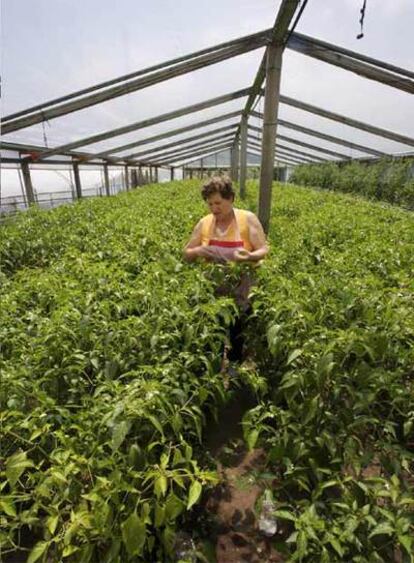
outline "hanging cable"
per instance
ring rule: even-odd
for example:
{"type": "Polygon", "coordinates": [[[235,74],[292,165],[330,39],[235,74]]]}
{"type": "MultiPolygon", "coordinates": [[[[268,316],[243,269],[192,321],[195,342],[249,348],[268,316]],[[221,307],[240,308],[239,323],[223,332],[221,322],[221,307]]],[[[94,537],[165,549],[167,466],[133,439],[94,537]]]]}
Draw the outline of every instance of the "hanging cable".
{"type": "Polygon", "coordinates": [[[361,28],[360,32],[357,36],[357,37],[355,38],[360,39],[364,37],[363,29],[365,14],[366,8],[366,4],[367,0],[364,0],[362,8],[360,10],[360,17],[359,21],[361,28]]]}

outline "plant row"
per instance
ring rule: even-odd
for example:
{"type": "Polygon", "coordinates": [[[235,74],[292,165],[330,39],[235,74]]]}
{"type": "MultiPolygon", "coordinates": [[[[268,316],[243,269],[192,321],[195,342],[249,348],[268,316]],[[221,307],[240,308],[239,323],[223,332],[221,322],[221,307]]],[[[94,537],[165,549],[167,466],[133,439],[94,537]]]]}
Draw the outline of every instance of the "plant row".
{"type": "Polygon", "coordinates": [[[2,354],[1,418],[3,463],[1,470],[2,555],[23,550],[29,551],[28,562],[52,560],[113,562],[163,560],[172,557],[179,518],[197,502],[205,486],[216,481],[216,475],[201,461],[200,445],[205,417],[226,398],[219,370],[226,327],[236,313],[231,300],[214,298],[214,269],[182,264],[181,248],[203,206],[194,206],[194,184],[189,183],[185,189],[178,183],[167,186],[156,185],[138,192],[107,199],[88,201],[46,212],[34,209],[5,225],[2,250],[6,268],[2,278],[1,336],[2,354]]]}
{"type": "Polygon", "coordinates": [[[349,193],[356,193],[372,199],[382,200],[392,204],[396,204],[411,210],[414,210],[414,161],[412,157],[401,159],[384,158],[374,163],[364,163],[356,161],[339,165],[333,162],[320,164],[302,165],[296,167],[290,179],[292,183],[296,184],[349,193]]]}
{"type": "Polygon", "coordinates": [[[256,355],[259,373],[265,374],[268,386],[259,405],[244,416],[244,431],[249,447],[263,447],[267,454],[267,472],[274,477],[272,491],[277,510],[275,515],[286,528],[277,546],[293,561],[331,562],[336,561],[368,562],[413,561],[414,533],[414,261],[414,221],[411,214],[398,209],[384,208],[350,197],[289,187],[274,191],[270,236],[273,247],[272,258],[261,268],[260,283],[256,289],[249,338],[256,355]]]}

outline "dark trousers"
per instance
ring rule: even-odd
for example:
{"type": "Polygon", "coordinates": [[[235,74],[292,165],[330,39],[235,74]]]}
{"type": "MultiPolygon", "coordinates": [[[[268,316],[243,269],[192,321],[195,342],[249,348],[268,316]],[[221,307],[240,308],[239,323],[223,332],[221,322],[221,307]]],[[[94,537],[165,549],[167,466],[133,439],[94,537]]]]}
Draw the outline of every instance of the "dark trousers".
{"type": "Polygon", "coordinates": [[[242,362],[244,358],[245,329],[247,328],[247,321],[249,310],[240,313],[239,317],[235,319],[229,330],[230,345],[230,349],[227,355],[228,360],[232,362],[242,362]]]}
{"type": "Polygon", "coordinates": [[[248,295],[251,287],[254,283],[253,274],[251,272],[242,274],[236,285],[224,284],[217,289],[216,294],[222,296],[223,295],[234,298],[239,310],[239,315],[233,322],[229,329],[230,349],[227,355],[227,359],[232,362],[242,362],[244,358],[243,354],[245,339],[245,332],[247,325],[248,317],[252,310],[248,295]]]}

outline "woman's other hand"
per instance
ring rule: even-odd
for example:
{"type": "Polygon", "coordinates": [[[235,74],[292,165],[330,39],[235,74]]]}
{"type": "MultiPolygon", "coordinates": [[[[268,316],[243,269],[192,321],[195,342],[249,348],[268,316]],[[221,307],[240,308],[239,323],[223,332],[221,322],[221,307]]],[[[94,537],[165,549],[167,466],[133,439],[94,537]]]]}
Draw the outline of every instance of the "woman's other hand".
{"type": "Polygon", "coordinates": [[[238,262],[244,262],[249,261],[252,259],[251,254],[247,249],[239,249],[234,252],[234,260],[238,262]]]}

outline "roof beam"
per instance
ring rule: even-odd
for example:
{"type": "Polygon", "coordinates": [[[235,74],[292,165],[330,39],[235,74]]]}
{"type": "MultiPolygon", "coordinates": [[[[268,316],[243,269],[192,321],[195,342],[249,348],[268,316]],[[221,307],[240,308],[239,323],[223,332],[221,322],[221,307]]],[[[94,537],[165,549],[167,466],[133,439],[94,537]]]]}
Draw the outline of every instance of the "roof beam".
{"type": "Polygon", "coordinates": [[[217,155],[226,150],[230,150],[231,146],[230,144],[229,146],[204,155],[205,156],[200,157],[200,156],[189,161],[187,161],[188,158],[192,158],[193,157],[188,157],[182,161],[180,161],[180,164],[174,166],[185,166],[201,159],[202,158],[208,158],[208,157],[217,155]]]}
{"type": "MultiPolygon", "coordinates": [[[[308,143],[301,141],[301,140],[283,135],[277,134],[276,138],[286,141],[290,143],[314,150],[315,151],[321,152],[333,157],[338,158],[347,159],[351,159],[348,155],[327,149],[308,143]]],[[[249,124],[247,129],[260,133],[262,132],[261,128],[249,124]]]]}
{"type": "Polygon", "coordinates": [[[194,112],[199,111],[237,99],[248,95],[250,88],[240,90],[188,106],[172,111],[138,122],[126,126],[111,130],[75,141],[47,150],[40,154],[37,160],[42,160],[53,155],[59,154],[63,151],[95,143],[140,129],[152,126],[156,124],[183,116],[194,112]]]}
{"type": "MultiPolygon", "coordinates": [[[[342,145],[352,149],[356,150],[377,156],[386,156],[386,153],[376,150],[366,146],[353,143],[339,137],[322,133],[316,130],[295,124],[291,122],[284,120],[278,119],[278,124],[287,128],[319,138],[329,142],[342,145]]],[[[254,111],[252,115],[262,120],[262,114],[258,112],[254,111]]]]}
{"type": "Polygon", "coordinates": [[[143,151],[124,156],[124,158],[128,160],[131,158],[139,158],[144,155],[156,153],[172,147],[177,147],[183,144],[189,143],[193,141],[207,137],[213,136],[219,133],[226,131],[234,130],[238,125],[235,123],[209,131],[195,135],[169,143],[155,147],[149,148],[143,151]]]}
{"type": "Polygon", "coordinates": [[[168,151],[163,152],[158,155],[150,155],[151,161],[158,162],[159,160],[163,160],[167,157],[183,152],[187,152],[192,149],[197,149],[214,142],[223,142],[224,140],[229,141],[234,138],[234,132],[229,132],[224,134],[215,136],[204,140],[193,143],[187,146],[182,146],[176,147],[168,151]]]}
{"type": "Polygon", "coordinates": [[[250,37],[254,38],[258,33],[254,33],[249,36],[238,38],[219,44],[173,59],[121,76],[63,96],[31,107],[3,117],[1,121],[5,122],[10,121],[18,117],[32,113],[38,110],[53,106],[65,101],[90,93],[94,91],[108,87],[161,69],[174,64],[186,61],[199,56],[213,52],[226,47],[234,46],[250,37]]]}
{"type": "Polygon", "coordinates": [[[389,139],[398,142],[414,146],[414,139],[403,135],[356,120],[337,113],[332,112],[319,107],[295,99],[287,96],[281,95],[281,102],[301,110],[347,125],[381,137],[389,139]]]}
{"type": "Polygon", "coordinates": [[[181,150],[172,151],[163,155],[159,155],[155,161],[156,162],[166,162],[168,163],[171,158],[174,158],[184,156],[188,154],[192,154],[196,151],[204,151],[213,147],[213,148],[218,144],[227,144],[233,141],[231,137],[225,138],[210,142],[206,142],[195,147],[189,149],[189,148],[181,150]]]}
{"type": "MultiPolygon", "coordinates": [[[[304,164],[304,162],[300,160],[290,160],[289,157],[285,157],[275,154],[276,161],[280,162],[284,162],[290,165],[293,165],[304,164]]],[[[250,153],[260,157],[261,155],[261,150],[258,149],[254,146],[250,146],[252,145],[248,144],[248,149],[252,152],[250,153]]],[[[257,165],[260,166],[260,164],[257,165]]]]}
{"type": "Polygon", "coordinates": [[[58,106],[36,112],[30,115],[2,122],[2,133],[7,134],[47,120],[55,118],[133,92],[219,62],[262,47],[269,43],[270,37],[270,30],[266,30],[243,38],[235,44],[194,58],[188,62],[180,63],[159,71],[153,72],[146,76],[134,79],[126,83],[110,87],[100,92],[88,95],[73,101],[66,102],[58,106]]]}
{"type": "Polygon", "coordinates": [[[290,37],[287,44],[287,47],[291,47],[290,43],[294,44],[299,40],[305,41],[308,40],[312,41],[316,45],[325,48],[333,50],[338,53],[346,55],[356,59],[357,60],[379,67],[394,73],[414,79],[414,72],[404,68],[368,56],[318,39],[294,31],[290,37]]]}
{"type": "Polygon", "coordinates": [[[181,155],[174,157],[170,158],[165,162],[163,162],[164,166],[172,163],[179,162],[186,160],[194,156],[201,157],[205,157],[211,152],[215,152],[229,149],[233,144],[226,142],[228,143],[223,143],[204,148],[197,151],[193,151],[187,155],[181,155]]]}
{"type": "Polygon", "coordinates": [[[226,113],[210,119],[200,121],[184,127],[178,128],[159,134],[113,148],[109,150],[96,153],[98,156],[102,157],[126,150],[146,144],[155,142],[159,140],[194,130],[201,127],[205,127],[231,118],[240,116],[242,111],[235,111],[226,113]]]}
{"type": "MultiPolygon", "coordinates": [[[[277,148],[288,152],[317,160],[323,162],[327,160],[326,158],[322,158],[307,152],[299,150],[299,149],[292,148],[282,144],[278,143],[276,144],[277,148]]],[[[261,142],[261,138],[259,139],[256,138],[251,135],[248,135],[248,139],[253,142],[257,141],[261,142]]]]}
{"type": "MultiPolygon", "coordinates": [[[[285,156],[289,158],[300,160],[302,162],[306,162],[310,163],[315,161],[310,158],[300,155],[296,154],[292,154],[291,152],[280,149],[277,146],[274,153],[274,155],[279,154],[285,156]]],[[[254,143],[250,141],[248,141],[248,146],[253,147],[254,147],[261,152],[262,152],[262,146],[259,144],[254,143]]]]}
{"type": "MultiPolygon", "coordinates": [[[[370,58],[370,64],[363,62],[358,54],[348,50],[338,48],[334,45],[314,39],[305,35],[294,33],[290,38],[287,45],[289,48],[300,53],[339,67],[364,77],[387,85],[409,93],[414,93],[414,81],[410,78],[406,78],[394,72],[390,72],[384,68],[391,66],[378,60],[370,58]]],[[[403,70],[405,76],[413,74],[409,72],[405,72],[403,68],[399,70],[403,70]]]]}

